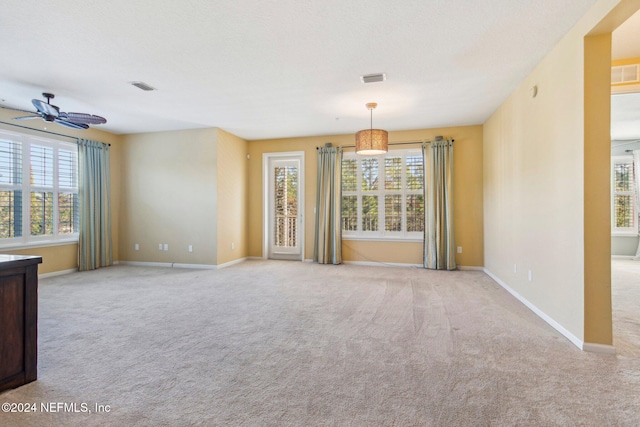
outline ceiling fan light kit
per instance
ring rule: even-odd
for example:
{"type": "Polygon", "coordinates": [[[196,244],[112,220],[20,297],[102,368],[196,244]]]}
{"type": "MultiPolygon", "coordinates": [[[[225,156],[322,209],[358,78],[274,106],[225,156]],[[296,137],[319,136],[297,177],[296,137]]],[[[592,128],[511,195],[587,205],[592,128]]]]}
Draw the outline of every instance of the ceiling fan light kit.
{"type": "Polygon", "coordinates": [[[41,94],[48,100],[46,102],[33,98],[32,103],[37,110],[33,116],[23,116],[14,118],[14,120],[27,120],[41,118],[46,122],[51,122],[71,128],[76,129],[88,129],[90,124],[103,124],[107,122],[105,118],[91,114],[71,112],[61,112],[58,106],[51,104],[51,100],[56,96],[50,92],[41,94]]]}

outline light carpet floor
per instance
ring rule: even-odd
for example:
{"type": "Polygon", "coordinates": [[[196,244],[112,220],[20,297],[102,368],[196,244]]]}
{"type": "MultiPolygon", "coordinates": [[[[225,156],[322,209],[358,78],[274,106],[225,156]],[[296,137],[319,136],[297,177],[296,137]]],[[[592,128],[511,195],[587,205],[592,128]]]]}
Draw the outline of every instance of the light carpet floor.
{"type": "Polygon", "coordinates": [[[240,426],[640,426],[640,360],[632,337],[625,337],[617,356],[582,352],[485,275],[474,271],[441,272],[418,269],[353,266],[327,266],[298,262],[250,261],[218,271],[147,268],[123,266],[45,279],[39,283],[39,379],[34,383],[0,394],[0,402],[28,403],[55,402],[85,404],[93,413],[70,412],[0,413],[1,426],[179,426],[183,425],[240,426]],[[95,413],[95,404],[109,405],[110,413],[95,413]]]}

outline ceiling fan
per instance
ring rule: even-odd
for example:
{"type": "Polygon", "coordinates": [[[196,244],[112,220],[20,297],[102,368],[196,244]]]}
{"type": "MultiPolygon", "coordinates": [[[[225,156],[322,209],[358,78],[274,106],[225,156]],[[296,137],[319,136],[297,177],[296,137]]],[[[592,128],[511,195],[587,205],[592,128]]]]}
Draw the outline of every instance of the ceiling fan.
{"type": "Polygon", "coordinates": [[[83,113],[67,112],[61,112],[58,106],[53,105],[49,102],[56,96],[50,92],[41,94],[48,100],[46,102],[33,98],[32,103],[37,110],[34,116],[27,116],[15,117],[14,120],[27,120],[41,118],[47,122],[53,122],[74,129],[85,129],[89,128],[89,124],[103,124],[108,121],[104,118],[99,116],[83,113]]]}

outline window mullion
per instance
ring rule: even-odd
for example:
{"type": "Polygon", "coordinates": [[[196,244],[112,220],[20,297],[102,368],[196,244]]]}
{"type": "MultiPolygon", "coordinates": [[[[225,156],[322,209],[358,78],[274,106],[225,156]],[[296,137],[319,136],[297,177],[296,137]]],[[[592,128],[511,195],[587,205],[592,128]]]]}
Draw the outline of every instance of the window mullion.
{"type": "Polygon", "coordinates": [[[356,156],[356,175],[357,183],[356,187],[357,193],[357,229],[356,234],[360,236],[363,232],[362,223],[362,216],[363,202],[362,197],[363,193],[362,188],[362,163],[356,156]]]}
{"type": "Polygon", "coordinates": [[[404,153],[401,159],[401,189],[402,187],[401,196],[401,201],[400,205],[401,211],[401,225],[402,234],[405,238],[408,235],[407,230],[408,226],[406,214],[407,183],[406,182],[406,159],[407,155],[404,153]]]}
{"type": "Polygon", "coordinates": [[[386,156],[381,154],[378,158],[378,188],[377,192],[378,196],[378,233],[383,236],[386,234],[385,210],[386,208],[386,156]]]}
{"type": "Polygon", "coordinates": [[[59,147],[55,146],[53,149],[53,187],[52,191],[53,195],[53,213],[52,218],[53,224],[52,229],[54,238],[57,238],[58,234],[59,218],[59,166],[60,161],[59,156],[59,147]]]}
{"type": "Polygon", "coordinates": [[[31,186],[31,142],[26,140],[23,144],[23,160],[22,171],[23,169],[22,186],[22,233],[23,241],[26,242],[30,239],[31,233],[31,186]]]}

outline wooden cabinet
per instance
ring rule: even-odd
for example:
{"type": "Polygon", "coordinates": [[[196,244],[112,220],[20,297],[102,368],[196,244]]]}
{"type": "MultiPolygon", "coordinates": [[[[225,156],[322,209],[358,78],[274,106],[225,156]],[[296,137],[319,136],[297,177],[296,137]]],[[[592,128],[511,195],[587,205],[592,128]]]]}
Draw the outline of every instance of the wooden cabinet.
{"type": "Polygon", "coordinates": [[[42,262],[42,258],[35,256],[0,255],[0,391],[17,387],[37,379],[37,346],[38,264],[42,262]]]}

